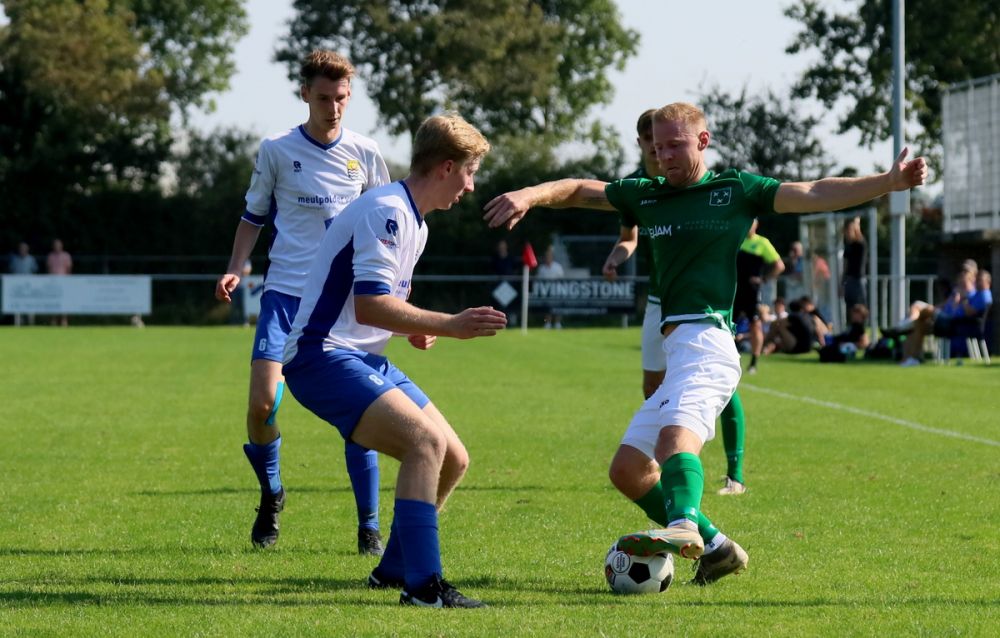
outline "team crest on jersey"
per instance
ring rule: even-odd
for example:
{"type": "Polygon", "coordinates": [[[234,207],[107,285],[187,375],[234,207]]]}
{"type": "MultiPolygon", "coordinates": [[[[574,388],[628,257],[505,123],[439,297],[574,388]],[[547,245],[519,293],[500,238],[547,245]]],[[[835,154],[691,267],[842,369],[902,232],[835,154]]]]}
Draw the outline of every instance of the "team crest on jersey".
{"type": "Polygon", "coordinates": [[[717,189],[710,192],[710,197],[709,206],[728,206],[731,202],[732,189],[728,187],[721,189],[717,189]]]}
{"type": "Polygon", "coordinates": [[[299,173],[302,171],[302,166],[301,162],[296,160],[297,161],[293,161],[293,168],[294,172],[299,173]]]}
{"type": "Polygon", "coordinates": [[[399,228],[398,223],[395,219],[390,218],[386,220],[385,229],[390,236],[385,238],[379,237],[379,242],[389,248],[395,248],[399,245],[392,238],[397,236],[399,228]]]}
{"type": "Polygon", "coordinates": [[[355,159],[347,160],[346,168],[348,177],[353,180],[358,180],[362,179],[361,169],[359,161],[355,159]]]}

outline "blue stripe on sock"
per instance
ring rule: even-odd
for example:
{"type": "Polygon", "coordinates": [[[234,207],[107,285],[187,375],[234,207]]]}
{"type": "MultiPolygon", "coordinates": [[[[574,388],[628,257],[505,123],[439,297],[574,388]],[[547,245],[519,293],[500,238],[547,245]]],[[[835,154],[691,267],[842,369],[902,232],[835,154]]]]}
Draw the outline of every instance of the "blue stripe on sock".
{"type": "Polygon", "coordinates": [[[270,413],[265,421],[265,425],[271,426],[275,425],[277,413],[279,409],[283,395],[284,387],[284,382],[279,381],[276,386],[274,403],[270,413]]]}

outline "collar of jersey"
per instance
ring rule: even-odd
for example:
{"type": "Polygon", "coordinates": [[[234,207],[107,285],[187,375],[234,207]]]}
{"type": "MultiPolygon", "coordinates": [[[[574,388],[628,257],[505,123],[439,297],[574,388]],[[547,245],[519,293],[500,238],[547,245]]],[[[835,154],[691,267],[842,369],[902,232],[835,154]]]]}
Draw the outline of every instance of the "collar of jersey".
{"type": "Polygon", "coordinates": [[[418,210],[416,205],[413,199],[409,189],[406,185],[404,181],[401,180],[397,183],[401,185],[405,192],[410,205],[416,219],[417,219],[418,227],[422,226],[422,217],[418,210]]]}
{"type": "Polygon", "coordinates": [[[343,136],[344,129],[341,126],[341,131],[337,138],[328,144],[324,144],[311,137],[304,128],[304,125],[299,124],[298,130],[305,139],[312,144],[324,150],[329,150],[336,146],[339,143],[343,136]]]}
{"type": "Polygon", "coordinates": [[[717,174],[709,169],[702,178],[697,182],[688,186],[682,187],[674,187],[667,181],[665,177],[659,176],[653,179],[663,186],[667,187],[668,192],[678,192],[703,185],[715,178],[717,174]]]}

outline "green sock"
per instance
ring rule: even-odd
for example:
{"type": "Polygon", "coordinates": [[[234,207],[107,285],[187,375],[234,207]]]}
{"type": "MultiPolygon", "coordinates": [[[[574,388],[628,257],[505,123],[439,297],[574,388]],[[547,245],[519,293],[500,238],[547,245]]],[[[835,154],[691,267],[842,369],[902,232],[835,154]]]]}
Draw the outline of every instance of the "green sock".
{"type": "Polygon", "coordinates": [[[721,424],[723,443],[727,461],[727,475],[734,480],[744,484],[743,471],[743,465],[745,434],[745,420],[743,407],[738,392],[734,392],[730,402],[723,410],[721,416],[721,424]]]}
{"type": "MultiPolygon", "coordinates": [[[[659,481],[648,493],[633,502],[646,513],[650,520],[665,528],[668,523],[662,486],[659,481]]],[[[710,519],[699,511],[697,521],[699,533],[706,544],[710,542],[719,532],[710,519]]]]}
{"type": "Polygon", "coordinates": [[[703,468],[700,459],[697,455],[689,453],[679,453],[670,457],[662,464],[661,478],[665,499],[668,522],[686,518],[693,522],[697,523],[704,486],[703,468]]]}
{"type": "Polygon", "coordinates": [[[633,502],[642,509],[651,520],[662,527],[664,527],[668,524],[664,495],[661,483],[657,482],[651,490],[633,502]]]}
{"type": "Polygon", "coordinates": [[[701,512],[699,510],[698,517],[698,527],[699,533],[703,541],[707,544],[721,531],[701,512]]]}

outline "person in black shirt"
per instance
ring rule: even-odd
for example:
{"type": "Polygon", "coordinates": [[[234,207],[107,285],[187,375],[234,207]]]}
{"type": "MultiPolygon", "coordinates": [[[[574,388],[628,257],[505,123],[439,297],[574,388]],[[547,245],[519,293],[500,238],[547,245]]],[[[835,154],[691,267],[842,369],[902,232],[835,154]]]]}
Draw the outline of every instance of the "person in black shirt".
{"type": "Polygon", "coordinates": [[[865,238],[862,233],[860,217],[855,217],[845,222],[843,231],[844,247],[843,257],[844,271],[842,282],[842,294],[848,317],[855,305],[867,303],[867,296],[863,279],[865,270],[867,249],[865,238]]]}

